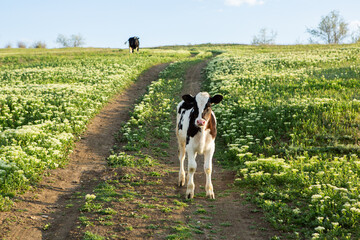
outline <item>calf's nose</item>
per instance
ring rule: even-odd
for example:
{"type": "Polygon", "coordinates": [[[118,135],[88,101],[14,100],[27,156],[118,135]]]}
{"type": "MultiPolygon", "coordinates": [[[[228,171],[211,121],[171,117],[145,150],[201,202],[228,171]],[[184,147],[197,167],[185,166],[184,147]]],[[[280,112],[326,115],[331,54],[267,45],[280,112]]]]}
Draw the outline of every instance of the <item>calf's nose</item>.
{"type": "Polygon", "coordinates": [[[205,120],[201,119],[197,119],[197,121],[196,121],[198,126],[202,126],[205,125],[205,120]]]}

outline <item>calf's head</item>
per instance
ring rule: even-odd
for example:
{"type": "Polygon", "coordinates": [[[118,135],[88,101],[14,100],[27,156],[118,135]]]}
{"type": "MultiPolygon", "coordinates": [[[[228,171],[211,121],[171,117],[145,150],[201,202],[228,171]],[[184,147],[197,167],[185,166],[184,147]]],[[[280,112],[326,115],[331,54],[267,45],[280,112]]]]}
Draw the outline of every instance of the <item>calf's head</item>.
{"type": "Polygon", "coordinates": [[[182,98],[186,103],[193,107],[193,117],[190,119],[195,121],[194,124],[199,127],[205,127],[211,116],[212,108],[211,110],[211,105],[219,103],[223,98],[223,96],[221,95],[216,95],[212,97],[206,92],[200,92],[194,97],[188,94],[187,95],[183,95],[182,98]]]}

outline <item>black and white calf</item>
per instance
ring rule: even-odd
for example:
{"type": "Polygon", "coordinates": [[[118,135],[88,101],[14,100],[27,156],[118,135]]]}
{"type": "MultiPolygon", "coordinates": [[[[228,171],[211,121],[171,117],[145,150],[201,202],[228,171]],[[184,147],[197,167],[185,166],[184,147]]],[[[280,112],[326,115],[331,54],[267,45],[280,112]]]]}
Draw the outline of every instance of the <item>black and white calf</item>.
{"type": "Polygon", "coordinates": [[[184,166],[185,152],[187,153],[188,159],[188,180],[187,185],[186,198],[193,198],[195,186],[194,181],[194,175],[197,165],[195,160],[198,153],[199,154],[204,155],[204,169],[206,176],[206,195],[214,200],[215,197],[211,181],[212,165],[212,158],[215,150],[216,124],[216,120],[215,115],[211,108],[211,105],[219,103],[224,97],[220,95],[216,95],[212,97],[206,92],[200,92],[194,97],[190,95],[186,95],[182,96],[183,101],[180,102],[177,107],[177,119],[176,132],[178,141],[179,149],[180,170],[179,175],[179,186],[183,186],[185,183],[185,173],[184,166]]]}

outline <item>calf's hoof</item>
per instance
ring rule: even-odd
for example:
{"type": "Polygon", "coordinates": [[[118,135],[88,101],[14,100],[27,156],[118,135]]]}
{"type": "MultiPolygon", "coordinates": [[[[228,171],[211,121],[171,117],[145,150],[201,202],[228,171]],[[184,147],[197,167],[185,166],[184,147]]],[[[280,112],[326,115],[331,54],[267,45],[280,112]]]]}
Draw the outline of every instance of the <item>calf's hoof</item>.
{"type": "Polygon", "coordinates": [[[192,190],[187,190],[186,193],[185,198],[188,199],[192,199],[194,196],[194,191],[193,190],[191,191],[192,190]]]}
{"type": "Polygon", "coordinates": [[[179,179],[178,184],[179,187],[184,186],[185,182],[185,180],[180,180],[179,179]]]}
{"type": "Polygon", "coordinates": [[[215,199],[215,197],[214,192],[210,192],[212,193],[207,193],[207,197],[209,197],[211,199],[215,199]]]}
{"type": "Polygon", "coordinates": [[[184,198],[188,199],[192,199],[194,196],[194,194],[190,193],[185,195],[187,196],[184,198]]]}
{"type": "Polygon", "coordinates": [[[180,187],[185,185],[185,175],[183,176],[179,176],[178,185],[180,187]]]}
{"type": "Polygon", "coordinates": [[[211,199],[215,199],[215,197],[213,189],[213,185],[211,184],[208,185],[207,183],[205,188],[206,190],[206,196],[210,198],[211,199]]]}

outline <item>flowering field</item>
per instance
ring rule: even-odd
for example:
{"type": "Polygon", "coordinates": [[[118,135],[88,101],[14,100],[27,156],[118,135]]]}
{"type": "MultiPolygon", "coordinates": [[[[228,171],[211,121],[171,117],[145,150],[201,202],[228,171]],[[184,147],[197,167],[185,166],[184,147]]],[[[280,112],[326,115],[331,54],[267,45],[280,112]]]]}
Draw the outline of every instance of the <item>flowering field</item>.
{"type": "MultiPolygon", "coordinates": [[[[210,52],[221,54],[209,62],[205,72],[206,78],[205,87],[211,94],[220,93],[226,97],[215,109],[219,128],[218,160],[237,171],[236,185],[263,209],[268,219],[276,228],[293,233],[293,239],[359,239],[360,235],[360,51],[360,45],[316,46],[276,46],[270,47],[206,45],[188,48],[184,47],[144,50],[138,54],[130,55],[126,52],[100,49],[16,50],[0,49],[0,210],[9,209],[14,195],[27,189],[41,178],[45,170],[64,165],[73,142],[85,129],[88,122],[114,94],[124,90],[144,71],[155,64],[186,59],[198,50],[206,52],[204,56],[194,57],[196,61],[211,56],[210,52]]],[[[177,76],[183,74],[184,63],[170,65],[157,82],[152,84],[142,102],[136,106],[130,120],[122,129],[123,140],[128,143],[123,149],[134,151],[147,147],[154,155],[166,156],[166,144],[149,141],[150,135],[164,141],[168,140],[171,129],[171,114],[174,97],[181,87],[181,79],[177,76]],[[176,80],[165,81],[165,76],[176,74],[176,80]],[[154,108],[147,104],[163,99],[154,108]],[[145,126],[151,126],[154,131],[148,131],[145,126]],[[157,124],[158,119],[162,120],[160,129],[157,124]]],[[[129,158],[123,153],[114,153],[109,159],[110,165],[124,164],[129,158]]]]}
{"type": "Polygon", "coordinates": [[[0,190],[0,211],[11,206],[11,197],[20,191],[28,189],[30,185],[39,180],[45,169],[57,167],[63,165],[75,137],[79,135],[85,128],[87,123],[114,94],[123,90],[137,78],[141,72],[156,64],[183,59],[191,55],[189,51],[156,50],[144,50],[139,54],[129,55],[125,52],[112,50],[84,49],[80,51],[66,50],[7,50],[3,49],[0,53],[0,190]]]}
{"type": "Polygon", "coordinates": [[[223,163],[237,170],[238,176],[235,184],[252,189],[251,196],[265,211],[268,219],[278,228],[293,232],[295,238],[360,238],[360,148],[359,144],[360,132],[360,46],[315,47],[302,47],[238,48],[221,55],[210,62],[206,71],[208,90],[213,93],[221,93],[226,97],[216,110],[220,132],[225,144],[225,156],[218,157],[223,163]]]}

